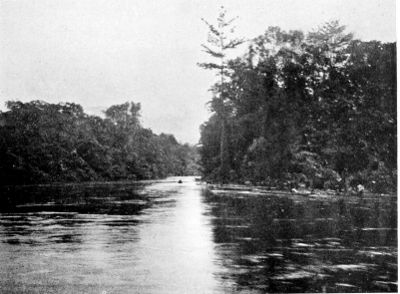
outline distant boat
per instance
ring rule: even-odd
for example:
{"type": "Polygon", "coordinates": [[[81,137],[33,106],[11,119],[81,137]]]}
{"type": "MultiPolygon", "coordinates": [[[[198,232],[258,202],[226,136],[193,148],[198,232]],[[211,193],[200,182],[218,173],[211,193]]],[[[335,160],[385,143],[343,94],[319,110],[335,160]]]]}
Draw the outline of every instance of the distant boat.
{"type": "Polygon", "coordinates": [[[179,180],[178,183],[181,184],[182,182],[182,180],[179,180]]]}

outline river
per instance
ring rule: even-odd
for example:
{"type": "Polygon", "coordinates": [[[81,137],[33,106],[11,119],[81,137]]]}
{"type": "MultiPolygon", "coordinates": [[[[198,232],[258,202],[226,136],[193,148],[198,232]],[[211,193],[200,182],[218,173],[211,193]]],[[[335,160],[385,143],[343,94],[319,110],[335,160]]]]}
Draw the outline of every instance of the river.
{"type": "Polygon", "coordinates": [[[332,199],[328,197],[308,197],[297,195],[263,194],[228,191],[213,192],[191,177],[136,183],[129,182],[27,187],[18,188],[7,201],[3,200],[0,209],[0,293],[255,293],[278,292],[397,292],[397,197],[375,195],[362,198],[356,197],[332,199]]]}

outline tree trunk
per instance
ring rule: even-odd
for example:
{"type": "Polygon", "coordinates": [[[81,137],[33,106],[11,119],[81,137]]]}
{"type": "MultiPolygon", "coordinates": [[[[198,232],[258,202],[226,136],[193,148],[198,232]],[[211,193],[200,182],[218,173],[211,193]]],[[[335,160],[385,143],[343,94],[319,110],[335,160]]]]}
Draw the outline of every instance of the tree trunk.
{"type": "Polygon", "coordinates": [[[220,179],[222,182],[226,182],[228,180],[230,168],[228,146],[227,125],[226,118],[222,118],[221,132],[220,139],[220,164],[219,175],[220,179]]]}

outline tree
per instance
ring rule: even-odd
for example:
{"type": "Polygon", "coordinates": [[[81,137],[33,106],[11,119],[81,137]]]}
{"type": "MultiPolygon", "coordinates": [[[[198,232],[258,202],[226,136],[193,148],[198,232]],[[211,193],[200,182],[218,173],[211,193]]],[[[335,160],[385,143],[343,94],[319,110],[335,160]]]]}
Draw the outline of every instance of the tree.
{"type": "Polygon", "coordinates": [[[161,178],[170,175],[187,175],[186,167],[190,164],[193,172],[194,165],[190,163],[189,157],[193,157],[193,149],[178,143],[172,135],[156,135],[151,130],[141,127],[139,120],[140,104],[132,103],[111,106],[106,112],[106,119],[85,114],[81,106],[73,103],[50,104],[42,101],[23,102],[7,102],[8,111],[0,112],[0,185],[9,184],[25,184],[55,182],[72,182],[98,180],[141,179],[161,178]]]}
{"type": "Polygon", "coordinates": [[[217,62],[201,63],[197,64],[202,68],[210,70],[216,70],[219,81],[212,89],[213,94],[214,96],[211,102],[211,109],[216,112],[220,119],[221,126],[219,154],[219,179],[224,182],[228,179],[229,173],[231,168],[229,150],[228,152],[229,144],[228,128],[229,110],[228,102],[229,96],[228,88],[229,84],[228,81],[229,77],[228,66],[226,58],[227,51],[235,48],[245,41],[242,39],[231,37],[234,32],[234,28],[232,25],[236,18],[233,18],[229,20],[226,19],[226,10],[222,6],[217,21],[217,26],[213,25],[203,19],[202,19],[209,29],[208,36],[208,44],[202,44],[204,51],[209,55],[217,60],[217,62]]]}
{"type": "MultiPolygon", "coordinates": [[[[301,181],[315,188],[337,188],[343,183],[342,187],[347,188],[361,184],[374,191],[394,190],[396,186],[396,128],[396,45],[352,40],[352,35],[345,32],[345,27],[336,22],[325,23],[321,28],[306,35],[299,31],[286,32],[276,27],[271,27],[263,34],[252,41],[245,55],[226,61],[228,74],[223,89],[227,95],[223,105],[230,126],[236,128],[229,138],[230,146],[230,167],[234,172],[237,181],[247,181],[289,185],[301,181]]],[[[220,169],[218,165],[217,146],[222,133],[222,118],[217,111],[201,128],[201,160],[206,178],[217,180],[220,169]]]]}

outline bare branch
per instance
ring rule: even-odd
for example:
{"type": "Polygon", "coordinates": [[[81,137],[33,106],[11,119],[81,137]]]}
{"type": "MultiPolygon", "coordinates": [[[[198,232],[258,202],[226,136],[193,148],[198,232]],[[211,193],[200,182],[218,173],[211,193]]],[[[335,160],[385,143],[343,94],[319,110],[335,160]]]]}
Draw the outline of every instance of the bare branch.
{"type": "Polygon", "coordinates": [[[213,70],[214,69],[222,70],[225,67],[223,66],[218,64],[212,63],[197,63],[198,66],[202,68],[207,69],[213,70]]]}
{"type": "Polygon", "coordinates": [[[211,49],[205,45],[204,44],[200,45],[206,50],[202,50],[205,52],[208,54],[209,54],[214,57],[218,58],[222,58],[226,55],[221,52],[223,51],[218,51],[220,52],[211,49]]]}

